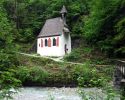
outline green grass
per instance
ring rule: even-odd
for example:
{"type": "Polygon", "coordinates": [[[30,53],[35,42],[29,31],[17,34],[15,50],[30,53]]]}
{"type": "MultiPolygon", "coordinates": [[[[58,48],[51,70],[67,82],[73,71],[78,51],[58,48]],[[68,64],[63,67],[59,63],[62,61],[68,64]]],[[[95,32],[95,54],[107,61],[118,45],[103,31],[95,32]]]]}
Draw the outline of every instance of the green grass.
{"type": "Polygon", "coordinates": [[[103,81],[108,81],[111,79],[112,71],[112,66],[103,68],[104,67],[98,66],[100,67],[92,66],[91,64],[88,60],[88,62],[84,62],[84,65],[68,64],[64,62],[65,63],[60,62],[56,62],[52,60],[39,57],[31,57],[23,55],[18,55],[19,65],[20,66],[16,69],[16,76],[23,84],[24,85],[31,85],[48,86],[77,86],[79,85],[85,87],[99,87],[103,85],[103,81]]]}
{"type": "Polygon", "coordinates": [[[71,53],[70,54],[65,56],[64,59],[65,61],[74,62],[83,63],[88,61],[92,64],[103,65],[107,65],[112,63],[112,60],[106,57],[107,56],[102,53],[97,49],[91,47],[83,46],[78,48],[73,49],[71,53]]]}

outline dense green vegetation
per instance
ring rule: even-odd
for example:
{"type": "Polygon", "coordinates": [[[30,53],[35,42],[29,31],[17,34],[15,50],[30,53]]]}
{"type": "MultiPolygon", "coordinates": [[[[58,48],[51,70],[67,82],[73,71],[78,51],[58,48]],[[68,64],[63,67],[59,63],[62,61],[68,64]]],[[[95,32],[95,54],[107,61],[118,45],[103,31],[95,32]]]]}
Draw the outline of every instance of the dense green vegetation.
{"type": "MultiPolygon", "coordinates": [[[[0,80],[1,78],[0,83],[1,84],[0,87],[1,89],[6,87],[9,88],[11,87],[11,84],[15,84],[14,85],[17,83],[14,83],[19,81],[10,76],[13,76],[13,73],[11,73],[11,68],[15,67],[17,64],[16,60],[15,60],[16,58],[13,52],[14,48],[13,50],[14,44],[11,42],[13,41],[13,37],[11,33],[12,33],[11,25],[8,20],[7,18],[7,14],[6,14],[4,9],[2,8],[0,8],[0,27],[1,25],[0,30],[0,80]]],[[[1,4],[2,0],[0,3],[1,7],[2,6],[2,2],[1,4]]]]}
{"type": "Polygon", "coordinates": [[[23,85],[28,85],[35,86],[33,85],[48,86],[58,86],[56,87],[65,86],[77,86],[79,85],[85,87],[98,87],[103,86],[103,84],[107,81],[109,82],[112,77],[113,66],[105,66],[105,68],[100,68],[103,66],[98,67],[93,65],[93,66],[88,62],[84,63],[84,65],[74,64],[69,64],[65,62],[56,62],[52,60],[39,57],[33,57],[22,55],[18,55],[18,59],[19,59],[20,66],[15,69],[16,71],[16,79],[17,77],[21,81],[23,85]]]}
{"type": "Polygon", "coordinates": [[[79,65],[61,64],[47,59],[33,58],[26,58],[15,54],[16,51],[25,51],[29,50],[32,46],[44,23],[46,19],[61,16],[59,12],[63,5],[67,6],[68,12],[67,19],[67,23],[69,26],[71,31],[71,35],[73,39],[80,37],[85,41],[86,47],[75,48],[71,54],[65,57],[66,61],[78,62],[82,63],[85,62],[89,62],[89,64],[110,64],[109,57],[125,57],[125,17],[124,19],[125,13],[124,14],[125,6],[125,0],[0,0],[0,90],[19,86],[21,84],[29,84],[31,83],[41,85],[46,85],[46,83],[51,83],[52,80],[53,84],[57,83],[65,85],[63,84],[77,84],[88,87],[98,86],[102,86],[102,82],[106,79],[108,81],[111,76],[110,70],[112,70],[112,67],[98,67],[94,66],[90,67],[90,65],[86,64],[83,66],[79,65]]]}
{"type": "MultiPolygon", "coordinates": [[[[7,90],[13,87],[15,87],[19,86],[21,82],[19,81],[21,80],[19,80],[14,77],[15,75],[14,70],[13,72],[13,68],[15,68],[18,64],[16,60],[16,56],[13,51],[15,51],[14,46],[15,46],[12,41],[13,41],[13,35],[12,30],[11,23],[9,23],[9,21],[7,17],[7,12],[6,14],[5,9],[3,9],[2,1],[0,1],[0,90],[4,90],[2,91],[7,92],[7,90]]],[[[1,98],[1,97],[5,96],[0,94],[0,100],[1,98]]]]}
{"type": "MultiPolygon", "coordinates": [[[[68,5],[67,7],[69,10],[68,18],[69,20],[67,21],[73,25],[70,25],[74,32],[75,34],[77,31],[77,35],[80,34],[81,34],[80,29],[80,28],[77,29],[76,25],[75,27],[74,25],[76,20],[77,23],[77,19],[79,22],[79,17],[85,13],[88,13],[88,2],[85,1],[87,0],[80,1],[82,0],[74,1],[70,0],[66,1],[58,0],[23,0],[24,1],[18,0],[5,0],[3,4],[4,8],[5,8],[8,15],[8,19],[12,22],[15,27],[14,32],[16,36],[15,35],[15,40],[21,42],[33,42],[32,39],[36,38],[35,35],[36,37],[39,33],[46,19],[54,17],[61,16],[59,13],[59,12],[61,9],[63,4],[68,5]]],[[[81,23],[79,23],[79,28],[80,26],[82,29],[81,23]]]]}
{"type": "Polygon", "coordinates": [[[121,57],[124,53],[124,15],[125,1],[123,0],[88,0],[76,0],[78,1],[72,0],[22,0],[4,0],[2,4],[2,8],[4,8],[4,11],[7,15],[7,19],[13,28],[12,31],[15,42],[19,44],[24,43],[33,43],[36,37],[39,33],[46,19],[60,16],[59,12],[62,6],[62,5],[66,5],[67,9],[68,9],[67,22],[70,27],[72,37],[76,37],[81,36],[91,45],[94,45],[104,52],[108,55],[117,56],[121,57]]]}
{"type": "Polygon", "coordinates": [[[123,0],[88,0],[58,0],[8,0],[4,0],[2,4],[2,8],[4,8],[4,11],[7,15],[7,19],[13,28],[12,31],[13,37],[16,43],[20,45],[22,44],[20,43],[28,43],[32,44],[39,33],[46,19],[60,16],[59,12],[62,6],[62,5],[66,5],[67,9],[68,9],[67,22],[70,27],[72,37],[77,37],[81,36],[87,41],[89,45],[93,45],[102,51],[106,54],[110,56],[120,57],[124,56],[125,49],[124,44],[124,19],[125,21],[124,17],[125,1],[123,0]]]}
{"type": "Polygon", "coordinates": [[[86,21],[85,22],[84,30],[84,35],[89,43],[91,44],[95,44],[103,51],[107,54],[111,56],[112,55],[121,57],[121,55],[124,56],[124,22],[124,17],[125,1],[123,0],[95,0],[93,5],[91,6],[90,13],[86,21]]]}
{"type": "Polygon", "coordinates": [[[104,54],[101,54],[103,53],[96,48],[93,48],[89,46],[82,46],[78,48],[74,48],[70,54],[65,56],[64,59],[65,61],[72,62],[81,63],[86,62],[90,62],[91,64],[98,65],[108,65],[113,64],[113,60],[109,58],[106,58],[108,57],[104,54]]]}

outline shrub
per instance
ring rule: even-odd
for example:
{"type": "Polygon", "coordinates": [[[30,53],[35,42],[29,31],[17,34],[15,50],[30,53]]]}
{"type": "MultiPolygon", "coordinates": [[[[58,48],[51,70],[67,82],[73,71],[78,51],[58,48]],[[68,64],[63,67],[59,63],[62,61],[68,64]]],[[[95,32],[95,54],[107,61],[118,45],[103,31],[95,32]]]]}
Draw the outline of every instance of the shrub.
{"type": "Polygon", "coordinates": [[[99,73],[97,69],[93,67],[94,68],[90,67],[90,65],[88,63],[82,66],[78,66],[74,68],[74,73],[73,71],[74,74],[73,75],[74,79],[77,79],[78,85],[84,87],[98,87],[103,86],[104,82],[108,80],[102,75],[104,74],[99,73]]]}
{"type": "Polygon", "coordinates": [[[48,73],[46,71],[39,67],[32,67],[30,71],[30,80],[34,82],[39,82],[37,83],[45,84],[46,82],[46,78],[48,77],[48,73]]]}
{"type": "Polygon", "coordinates": [[[1,77],[0,84],[2,84],[0,87],[1,89],[5,89],[16,88],[18,85],[19,87],[21,82],[17,79],[13,76],[15,76],[14,73],[7,71],[4,71],[0,72],[0,77],[1,75],[0,79],[1,77]]]}
{"type": "MultiPolygon", "coordinates": [[[[109,75],[105,75],[111,73],[111,71],[107,69],[106,71],[98,69],[95,67],[90,65],[90,62],[87,62],[83,64],[85,65],[77,65],[73,64],[59,63],[53,64],[55,63],[49,63],[48,65],[41,67],[36,66],[32,67],[24,66],[19,66],[17,71],[16,72],[16,76],[18,79],[22,81],[23,85],[29,85],[27,86],[33,85],[50,86],[70,86],[76,86],[78,85],[84,87],[99,87],[103,86],[104,81],[107,81],[109,77],[109,75]]],[[[101,66],[100,68],[102,69],[101,66]]]]}
{"type": "Polygon", "coordinates": [[[70,54],[64,57],[65,60],[70,61],[77,62],[75,61],[79,62],[84,61],[84,58],[92,52],[92,48],[86,47],[79,47],[81,48],[73,49],[73,50],[70,54]]]}
{"type": "Polygon", "coordinates": [[[17,72],[16,71],[16,76],[17,76],[19,80],[21,80],[23,84],[27,83],[25,84],[31,84],[32,85],[34,83],[43,85],[44,83],[45,85],[45,81],[48,76],[48,73],[41,68],[39,67],[34,67],[30,68],[25,66],[19,66],[17,72]]]}

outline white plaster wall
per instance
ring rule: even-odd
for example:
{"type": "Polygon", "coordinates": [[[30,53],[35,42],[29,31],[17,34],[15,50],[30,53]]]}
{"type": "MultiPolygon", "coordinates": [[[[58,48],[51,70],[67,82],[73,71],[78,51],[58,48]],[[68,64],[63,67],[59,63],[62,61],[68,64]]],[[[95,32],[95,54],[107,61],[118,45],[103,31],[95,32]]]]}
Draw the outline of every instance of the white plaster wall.
{"type": "Polygon", "coordinates": [[[65,44],[67,44],[68,52],[66,53],[70,53],[71,51],[71,39],[70,34],[63,33],[61,36],[56,36],[50,37],[40,38],[37,39],[37,53],[41,55],[42,56],[64,56],[65,54],[65,44]],[[54,38],[58,39],[56,38],[59,37],[59,46],[53,46],[53,38],[54,38]],[[48,47],[45,47],[45,39],[49,40],[48,39],[50,38],[51,40],[51,47],[46,46],[48,47]],[[39,48],[39,44],[41,44],[41,38],[43,41],[43,47],[40,46],[39,48]]]}
{"type": "Polygon", "coordinates": [[[61,38],[62,36],[53,36],[55,37],[50,37],[40,38],[37,39],[37,53],[41,55],[42,56],[63,56],[63,51],[62,53],[61,46],[64,44],[61,44],[61,38]],[[54,38],[58,39],[56,38],[59,37],[59,44],[58,48],[57,46],[53,46],[53,38],[54,38]],[[48,39],[50,38],[51,40],[51,47],[46,46],[48,47],[45,47],[45,39],[49,40],[48,39]],[[43,47],[40,46],[39,48],[39,44],[41,44],[41,38],[43,41],[43,47]]]}
{"type": "MultiPolygon", "coordinates": [[[[71,51],[71,37],[69,33],[64,33],[62,37],[63,39],[62,38],[63,42],[63,48],[65,48],[65,44],[67,44],[67,49],[68,49],[67,53],[69,54],[71,51]]],[[[64,51],[64,53],[65,53],[65,52],[64,51]]]]}

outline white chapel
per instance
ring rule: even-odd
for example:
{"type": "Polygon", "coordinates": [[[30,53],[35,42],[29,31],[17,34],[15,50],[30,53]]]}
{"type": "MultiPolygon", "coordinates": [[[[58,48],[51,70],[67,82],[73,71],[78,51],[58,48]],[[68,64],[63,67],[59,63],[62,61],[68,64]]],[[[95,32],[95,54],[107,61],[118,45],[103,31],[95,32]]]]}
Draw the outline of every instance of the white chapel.
{"type": "Polygon", "coordinates": [[[71,41],[70,32],[66,23],[66,19],[67,11],[65,6],[64,5],[61,11],[60,10],[61,17],[54,18],[46,20],[46,21],[41,31],[38,36],[37,41],[37,53],[41,55],[42,56],[63,56],[70,53],[71,51],[71,41]]]}

